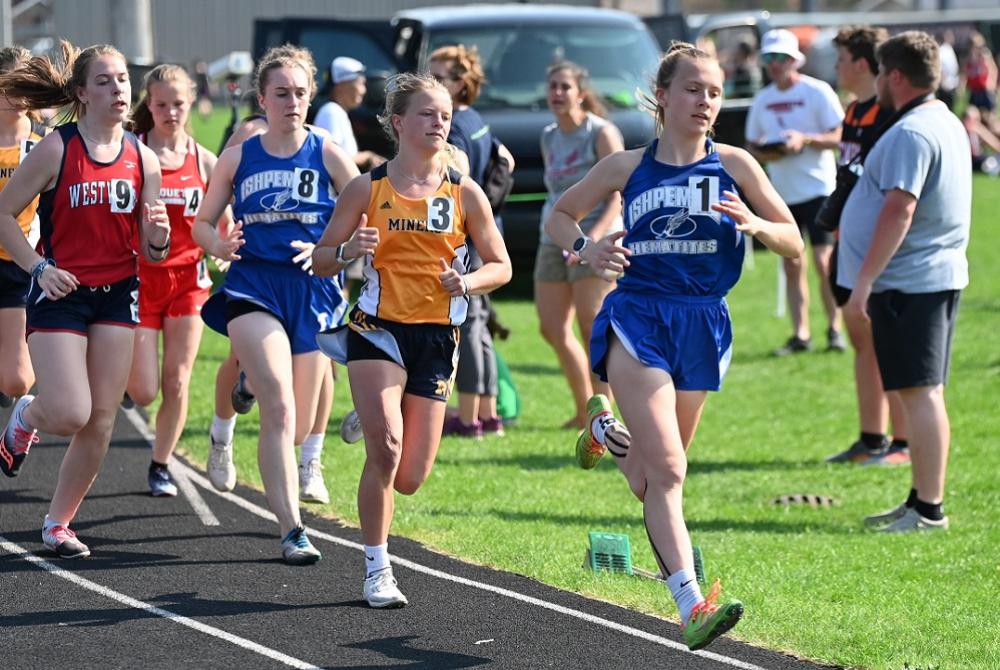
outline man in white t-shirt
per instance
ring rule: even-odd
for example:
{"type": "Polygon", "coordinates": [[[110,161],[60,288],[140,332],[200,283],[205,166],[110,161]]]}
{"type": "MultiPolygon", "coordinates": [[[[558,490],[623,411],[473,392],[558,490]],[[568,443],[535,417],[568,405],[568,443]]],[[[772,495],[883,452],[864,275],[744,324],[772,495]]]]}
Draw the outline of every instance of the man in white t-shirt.
{"type": "Polygon", "coordinates": [[[337,57],[330,64],[330,75],[332,86],[330,92],[330,100],[317,111],[313,124],[327,131],[330,135],[331,139],[353,157],[359,168],[364,171],[385,162],[384,158],[370,151],[359,151],[348,114],[350,110],[357,108],[362,102],[367,89],[366,84],[365,67],[360,61],[349,57],[337,57]]]}
{"type": "MultiPolygon", "coordinates": [[[[813,259],[820,282],[824,306],[828,319],[827,342],[829,350],[845,351],[846,343],[840,329],[840,314],[829,285],[829,267],[834,236],[815,223],[815,217],[824,200],[835,189],[836,165],[833,151],[840,142],[843,111],[835,92],[827,83],[798,72],[805,60],[794,34],[787,30],[777,29],[764,34],[761,49],[761,59],[772,82],[756,95],[749,110],[746,125],[747,148],[760,162],[765,163],[772,183],[788,205],[804,237],[807,231],[811,242],[813,259]]],[[[806,272],[807,258],[804,252],[798,259],[782,259],[787,283],[787,297],[793,332],[786,344],[775,352],[779,356],[811,349],[811,334],[808,314],[809,290],[806,272]]]]}

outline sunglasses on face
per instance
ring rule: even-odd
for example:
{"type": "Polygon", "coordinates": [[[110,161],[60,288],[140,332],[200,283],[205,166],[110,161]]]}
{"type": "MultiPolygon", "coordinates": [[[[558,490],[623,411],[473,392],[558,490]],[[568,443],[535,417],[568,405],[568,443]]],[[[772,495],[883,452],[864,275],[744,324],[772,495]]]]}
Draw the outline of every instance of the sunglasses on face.
{"type": "Polygon", "coordinates": [[[768,64],[774,62],[784,63],[792,61],[792,57],[786,54],[776,53],[769,53],[761,55],[762,63],[768,64]]]}

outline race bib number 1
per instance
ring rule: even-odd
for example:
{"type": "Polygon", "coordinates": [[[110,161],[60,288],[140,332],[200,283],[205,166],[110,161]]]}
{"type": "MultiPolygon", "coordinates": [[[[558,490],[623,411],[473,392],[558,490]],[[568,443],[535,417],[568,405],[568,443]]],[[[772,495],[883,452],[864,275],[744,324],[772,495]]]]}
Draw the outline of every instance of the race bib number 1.
{"type": "Polygon", "coordinates": [[[440,233],[453,233],[455,229],[455,224],[454,220],[455,212],[455,203],[454,199],[448,197],[438,196],[429,199],[428,204],[427,227],[429,232],[440,233]]]}
{"type": "Polygon", "coordinates": [[[719,202],[719,178],[715,176],[697,176],[689,178],[688,210],[690,214],[709,216],[716,220],[720,219],[720,213],[711,209],[711,205],[719,202]]]}

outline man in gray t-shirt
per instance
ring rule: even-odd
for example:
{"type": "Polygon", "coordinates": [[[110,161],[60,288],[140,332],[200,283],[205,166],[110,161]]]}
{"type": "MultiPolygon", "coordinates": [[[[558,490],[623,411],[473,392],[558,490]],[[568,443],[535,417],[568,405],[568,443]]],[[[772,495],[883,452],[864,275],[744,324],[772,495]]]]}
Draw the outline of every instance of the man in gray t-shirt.
{"type": "Polygon", "coordinates": [[[943,392],[961,289],[968,284],[967,250],[971,217],[971,170],[968,139],[960,122],[944,104],[930,97],[940,78],[939,48],[931,35],[911,30],[886,41],[878,48],[879,72],[877,83],[879,104],[905,111],[900,119],[880,138],[864,162],[864,173],[849,197],[841,217],[838,281],[853,291],[844,311],[851,320],[871,319],[876,355],[886,391],[899,391],[909,431],[913,478],[908,500],[894,509],[865,518],[866,523],[888,532],[946,529],[949,521],[943,514],[943,493],[950,434],[943,392]]]}

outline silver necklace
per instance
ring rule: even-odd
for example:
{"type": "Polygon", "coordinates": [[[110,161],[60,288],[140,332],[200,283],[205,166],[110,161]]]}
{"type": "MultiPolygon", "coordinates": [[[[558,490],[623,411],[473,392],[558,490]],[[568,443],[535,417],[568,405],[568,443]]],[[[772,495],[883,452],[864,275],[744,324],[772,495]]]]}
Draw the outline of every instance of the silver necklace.
{"type": "Polygon", "coordinates": [[[439,176],[436,172],[424,178],[417,178],[403,173],[397,164],[395,168],[398,174],[404,178],[409,180],[417,184],[421,185],[429,183],[432,179],[439,176]]]}

